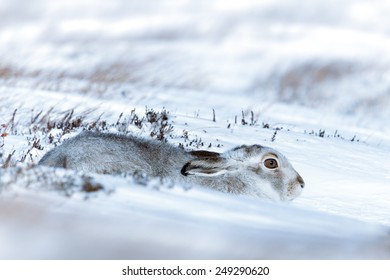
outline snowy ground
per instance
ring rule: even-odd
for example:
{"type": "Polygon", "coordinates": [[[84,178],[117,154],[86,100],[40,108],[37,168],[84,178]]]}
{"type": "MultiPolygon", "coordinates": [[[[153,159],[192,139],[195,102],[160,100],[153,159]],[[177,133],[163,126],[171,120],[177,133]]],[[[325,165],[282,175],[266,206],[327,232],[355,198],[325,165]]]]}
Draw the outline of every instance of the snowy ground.
{"type": "Polygon", "coordinates": [[[390,259],[390,253],[390,76],[390,30],[387,23],[390,6],[386,1],[311,1],[304,5],[298,1],[175,1],[111,1],[97,4],[90,0],[66,1],[28,1],[2,0],[0,7],[0,121],[2,165],[0,172],[0,258],[143,259],[157,258],[224,259],[390,259]],[[90,174],[33,167],[43,154],[60,142],[95,123],[101,129],[150,137],[153,126],[147,123],[140,129],[130,122],[132,115],[144,116],[145,107],[158,111],[169,110],[169,122],[173,127],[165,136],[174,145],[181,143],[188,149],[226,150],[240,144],[259,144],[274,147],[286,155],[307,184],[301,197],[287,205],[248,197],[238,197],[201,188],[177,185],[152,179],[90,174]],[[102,187],[99,192],[87,192],[85,186],[102,187]]]}

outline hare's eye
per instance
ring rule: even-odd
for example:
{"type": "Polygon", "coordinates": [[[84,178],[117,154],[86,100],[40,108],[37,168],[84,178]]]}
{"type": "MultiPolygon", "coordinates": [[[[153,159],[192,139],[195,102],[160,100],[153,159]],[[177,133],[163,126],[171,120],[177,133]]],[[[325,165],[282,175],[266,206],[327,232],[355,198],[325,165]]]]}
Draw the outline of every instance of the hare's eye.
{"type": "Polygon", "coordinates": [[[264,162],[264,166],[269,169],[274,169],[278,167],[278,163],[276,159],[270,158],[268,160],[267,158],[264,162]]]}

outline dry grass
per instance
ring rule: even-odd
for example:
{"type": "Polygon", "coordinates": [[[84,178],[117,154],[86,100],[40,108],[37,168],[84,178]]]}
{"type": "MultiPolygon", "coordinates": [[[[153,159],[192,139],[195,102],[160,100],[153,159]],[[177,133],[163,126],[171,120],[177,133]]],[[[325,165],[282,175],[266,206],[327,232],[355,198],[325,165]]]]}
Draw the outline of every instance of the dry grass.
{"type": "Polygon", "coordinates": [[[254,88],[263,89],[264,87],[271,88],[275,95],[276,100],[288,103],[294,102],[310,106],[320,104],[331,96],[324,91],[324,85],[329,84],[336,84],[345,79],[351,78],[353,75],[360,74],[368,69],[369,67],[363,67],[347,61],[341,61],[321,62],[313,61],[300,64],[295,64],[284,71],[279,71],[272,74],[262,81],[256,81],[254,88]]]}
{"type": "Polygon", "coordinates": [[[102,114],[95,120],[88,119],[88,112],[82,115],[76,115],[72,109],[61,114],[56,113],[53,108],[46,112],[41,111],[32,113],[30,119],[25,119],[25,115],[17,115],[18,110],[15,110],[8,122],[0,126],[0,167],[5,168],[14,167],[19,164],[30,166],[36,161],[34,157],[37,152],[47,150],[58,145],[62,142],[65,135],[79,131],[85,130],[107,132],[112,131],[119,132],[123,134],[130,134],[137,130],[151,138],[166,142],[168,137],[172,137],[173,127],[169,112],[164,109],[161,111],[156,111],[146,108],[144,114],[137,114],[134,109],[130,112],[125,114],[121,113],[116,122],[111,123],[101,118],[102,114]],[[16,153],[15,150],[4,154],[3,147],[9,135],[16,135],[24,137],[26,142],[24,150],[16,153]]]}
{"type": "Polygon", "coordinates": [[[131,84],[136,84],[140,80],[133,74],[136,72],[135,65],[132,65],[124,63],[113,63],[115,64],[98,67],[93,71],[86,73],[79,72],[81,73],[67,71],[59,69],[55,71],[39,70],[18,69],[17,67],[10,65],[0,65],[0,82],[9,86],[18,86],[20,82],[27,83],[32,83],[28,86],[33,89],[37,89],[55,91],[61,91],[65,92],[69,91],[69,84],[72,84],[72,92],[87,94],[91,93],[100,95],[107,91],[107,89],[114,85],[131,84]]]}
{"type": "Polygon", "coordinates": [[[85,198],[88,198],[90,193],[93,193],[102,191],[108,194],[112,191],[108,188],[105,188],[102,184],[98,182],[92,177],[73,170],[63,170],[42,166],[37,166],[31,167],[14,167],[6,169],[0,169],[0,175],[5,175],[0,178],[0,191],[11,191],[15,188],[23,187],[29,189],[46,189],[52,191],[56,191],[65,196],[70,197],[77,192],[81,192],[85,194],[85,198]]]}
{"type": "Polygon", "coordinates": [[[95,70],[91,74],[78,77],[81,79],[85,79],[92,83],[103,83],[107,84],[116,83],[135,83],[137,80],[137,78],[133,76],[134,72],[132,69],[136,66],[132,65],[118,63],[113,64],[106,67],[100,67],[95,70]]]}
{"type": "Polygon", "coordinates": [[[304,64],[288,69],[280,78],[277,94],[281,101],[290,102],[298,100],[302,100],[302,98],[308,98],[312,102],[324,99],[320,88],[324,83],[335,82],[356,73],[358,70],[355,65],[345,62],[331,62],[326,64],[308,63],[304,64]]]}

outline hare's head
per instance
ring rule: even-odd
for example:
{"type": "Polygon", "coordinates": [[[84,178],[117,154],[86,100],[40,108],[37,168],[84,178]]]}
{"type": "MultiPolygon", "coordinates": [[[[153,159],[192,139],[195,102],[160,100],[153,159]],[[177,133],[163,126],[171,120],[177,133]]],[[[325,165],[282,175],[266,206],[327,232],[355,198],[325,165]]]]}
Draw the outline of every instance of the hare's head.
{"type": "Polygon", "coordinates": [[[227,182],[238,182],[238,187],[242,189],[241,193],[246,193],[275,200],[289,201],[292,200],[300,195],[305,185],[303,179],[294,169],[286,157],[277,151],[271,148],[258,145],[253,145],[249,146],[243,145],[221,154],[217,153],[202,151],[190,152],[194,159],[186,163],[182,168],[181,173],[186,176],[198,176],[214,178],[216,184],[223,184],[227,182]]]}

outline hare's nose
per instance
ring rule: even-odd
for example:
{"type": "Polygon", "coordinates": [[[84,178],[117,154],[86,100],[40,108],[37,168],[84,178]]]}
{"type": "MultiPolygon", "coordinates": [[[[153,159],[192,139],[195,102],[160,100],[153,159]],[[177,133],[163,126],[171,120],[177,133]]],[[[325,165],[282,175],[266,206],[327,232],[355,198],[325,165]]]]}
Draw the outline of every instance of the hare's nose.
{"type": "Polygon", "coordinates": [[[305,183],[300,175],[298,175],[297,180],[299,183],[302,189],[303,188],[305,187],[305,183]]]}

